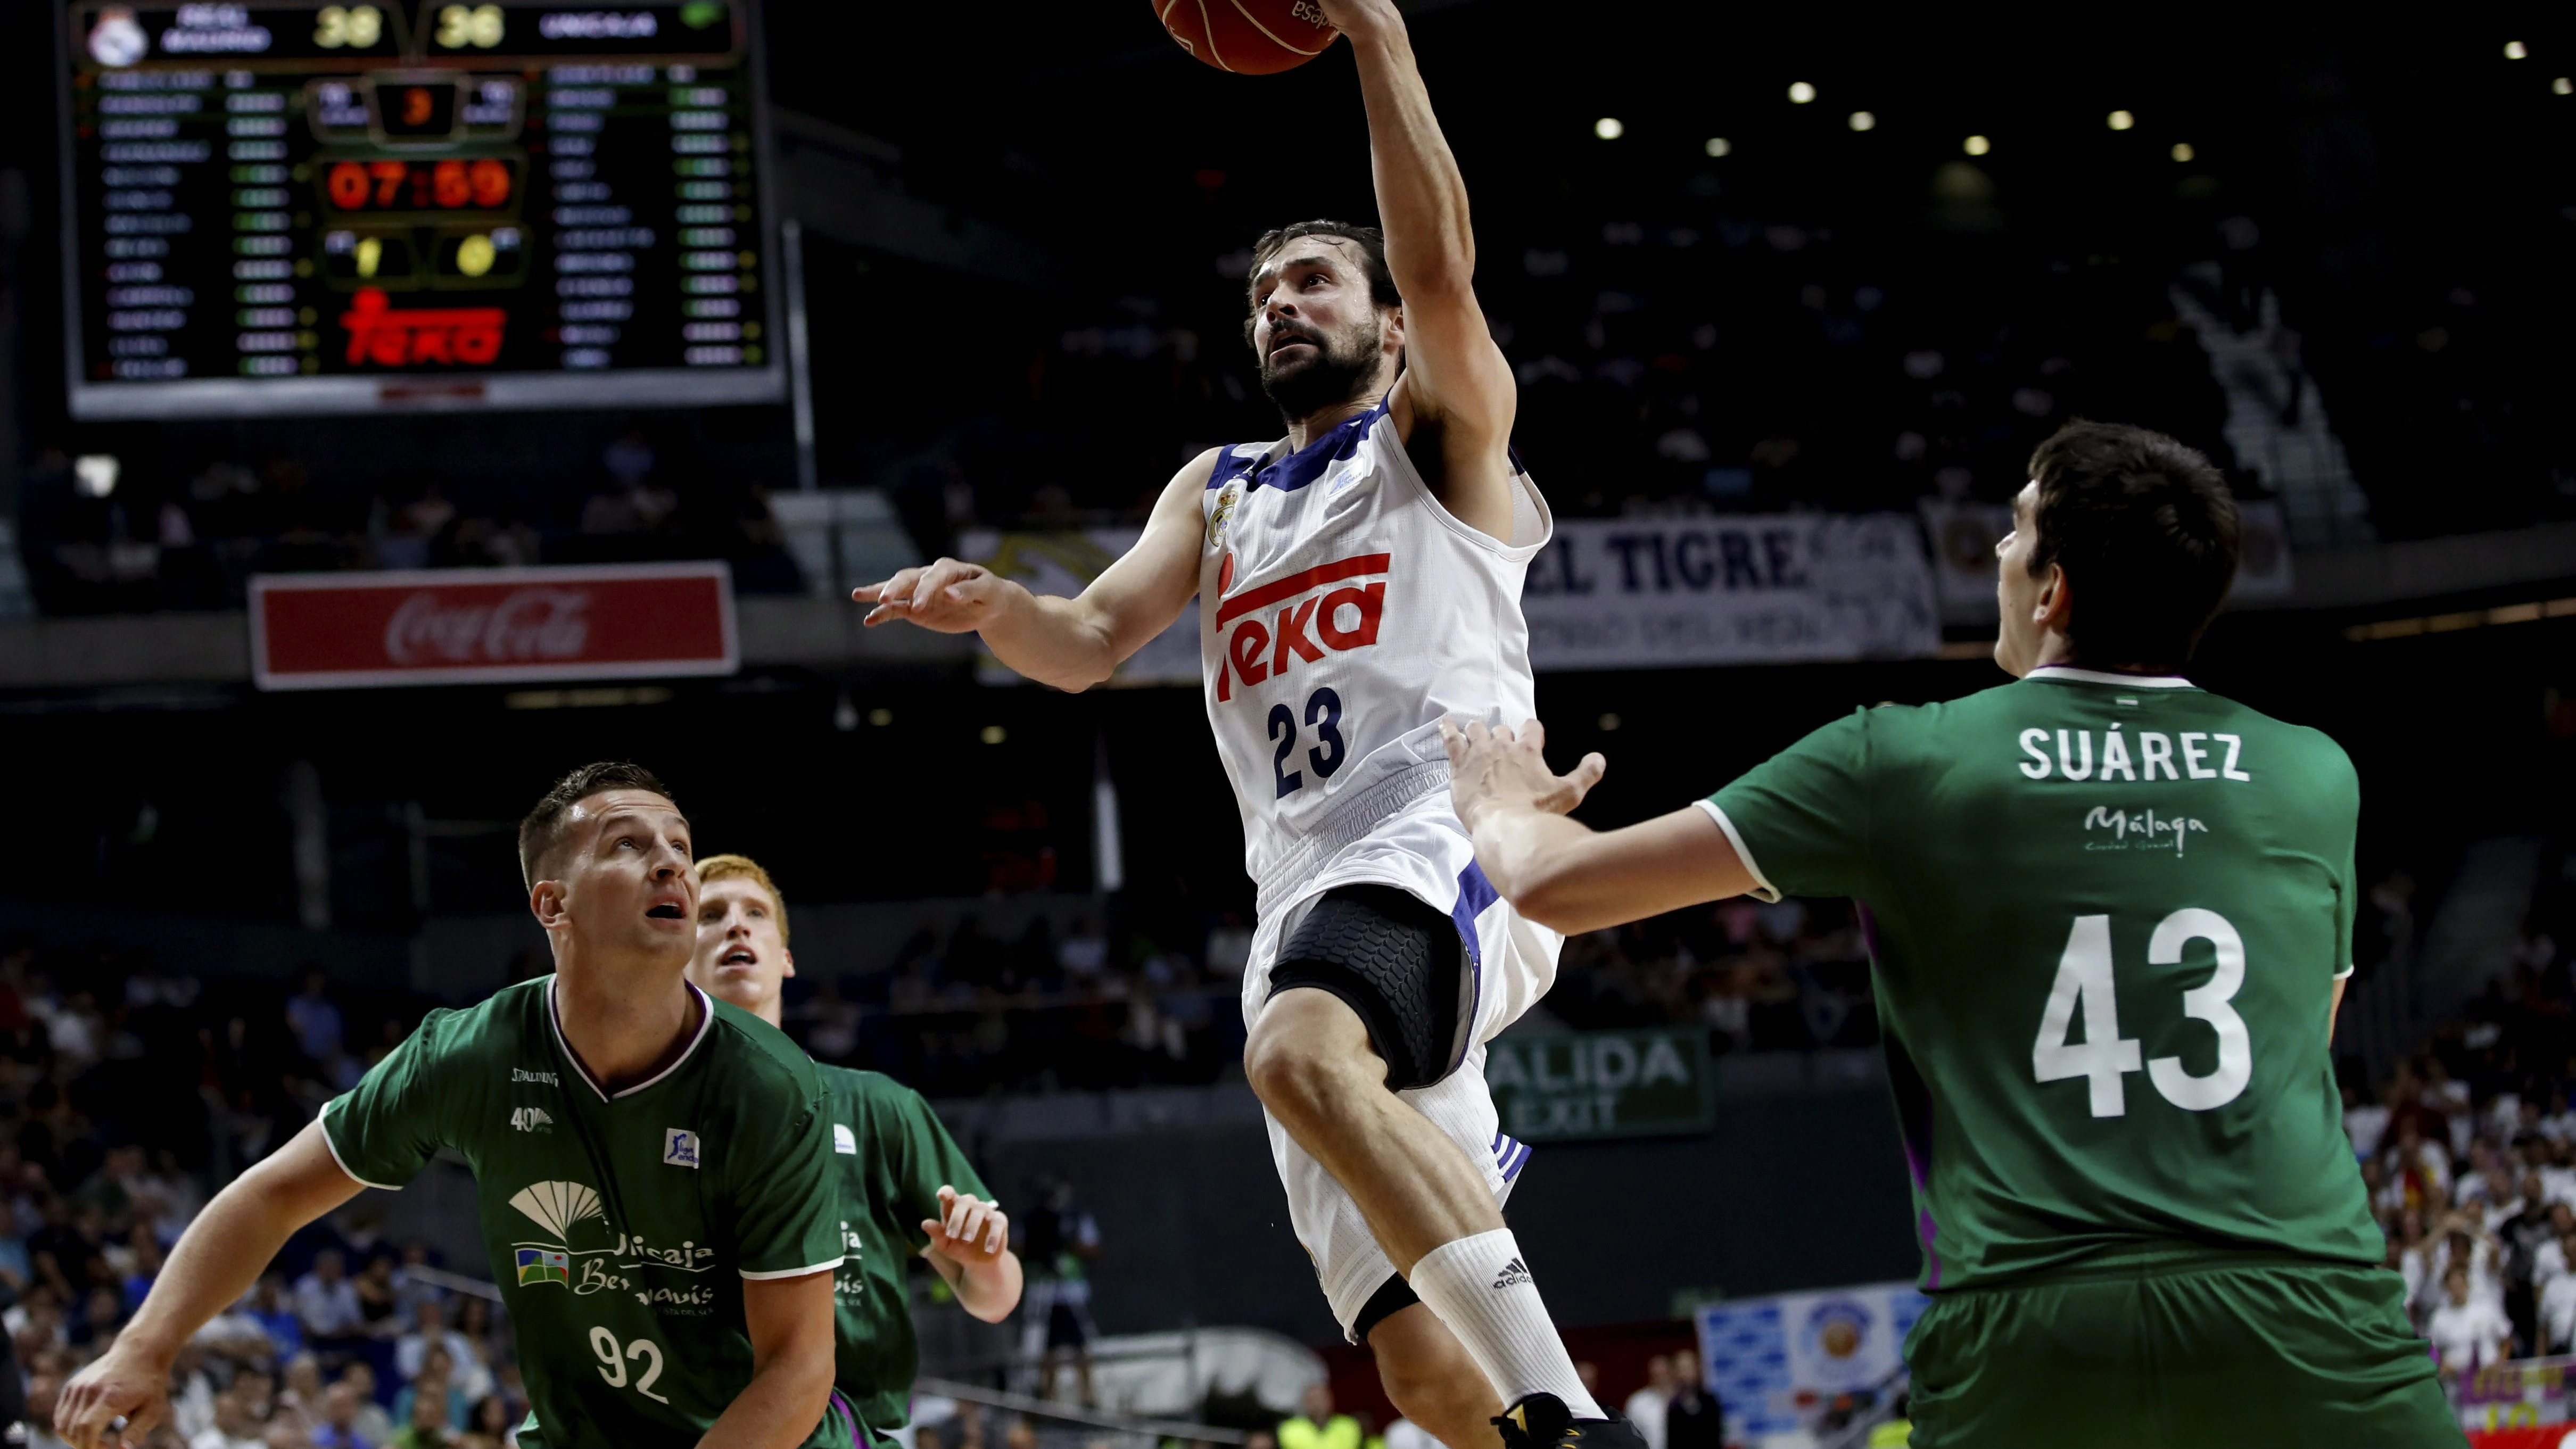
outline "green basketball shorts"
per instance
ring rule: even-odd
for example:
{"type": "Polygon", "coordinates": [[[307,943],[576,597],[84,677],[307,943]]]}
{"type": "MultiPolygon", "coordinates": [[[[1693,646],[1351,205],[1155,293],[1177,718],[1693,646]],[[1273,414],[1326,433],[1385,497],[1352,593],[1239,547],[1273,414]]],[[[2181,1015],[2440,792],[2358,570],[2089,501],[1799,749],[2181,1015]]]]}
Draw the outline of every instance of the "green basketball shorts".
{"type": "Polygon", "coordinates": [[[1918,1321],[1905,1347],[1912,1374],[1912,1449],[2423,1449],[2466,1442],[2437,1381],[2428,1350],[2402,1314],[2402,1281],[2390,1271],[2255,1254],[2214,1266],[2207,1253],[2186,1260],[2094,1266],[2011,1286],[1940,1293],[1918,1321]]]}

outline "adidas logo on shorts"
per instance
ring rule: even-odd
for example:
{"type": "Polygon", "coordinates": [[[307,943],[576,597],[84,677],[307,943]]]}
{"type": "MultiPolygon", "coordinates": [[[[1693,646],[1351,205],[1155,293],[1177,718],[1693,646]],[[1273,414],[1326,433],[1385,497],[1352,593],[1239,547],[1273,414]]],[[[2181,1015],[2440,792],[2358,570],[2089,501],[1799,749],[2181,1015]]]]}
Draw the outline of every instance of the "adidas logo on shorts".
{"type": "Polygon", "coordinates": [[[1514,1286],[1530,1284],[1534,1279],[1520,1258],[1516,1257],[1507,1263],[1491,1286],[1497,1291],[1514,1286]]]}

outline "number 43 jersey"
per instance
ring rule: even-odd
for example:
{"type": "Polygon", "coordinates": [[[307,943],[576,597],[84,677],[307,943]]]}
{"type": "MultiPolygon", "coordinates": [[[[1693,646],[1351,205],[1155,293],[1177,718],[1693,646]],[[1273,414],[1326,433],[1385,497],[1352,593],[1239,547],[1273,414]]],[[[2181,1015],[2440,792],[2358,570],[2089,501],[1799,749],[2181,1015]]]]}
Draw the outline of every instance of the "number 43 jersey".
{"type": "Polygon", "coordinates": [[[2328,1043],[2334,982],[2351,968],[2358,783],[2346,755],[2323,733],[2282,723],[2179,680],[2052,668],[1952,703],[1863,710],[1818,730],[1704,802],[1762,883],[1758,895],[1851,895],[1861,904],[1914,1193],[1926,1291],[1980,1286],[2134,1253],[2225,1259],[2249,1251],[2376,1265],[2383,1251],[2341,1120],[2328,1043]]]}
{"type": "Polygon", "coordinates": [[[1286,441],[1221,449],[1208,482],[1199,597],[1205,699],[1217,744],[1239,802],[1248,862],[1264,914],[1287,902],[1327,861],[1436,792],[1446,816],[1447,760],[1437,727],[1444,716],[1517,726],[1534,715],[1527,628],[1519,603],[1526,566],[1553,531],[1547,506],[1514,459],[1512,538],[1501,542],[1451,516],[1422,481],[1383,402],[1291,452],[1286,441]]]}

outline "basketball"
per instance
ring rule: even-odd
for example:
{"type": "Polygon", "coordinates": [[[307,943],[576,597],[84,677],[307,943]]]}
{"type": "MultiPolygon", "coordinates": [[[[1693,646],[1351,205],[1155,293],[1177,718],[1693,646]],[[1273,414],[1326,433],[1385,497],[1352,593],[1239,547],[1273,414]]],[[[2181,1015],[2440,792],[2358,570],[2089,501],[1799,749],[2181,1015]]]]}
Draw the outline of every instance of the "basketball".
{"type": "Polygon", "coordinates": [[[1317,0],[1150,0],[1157,16],[1176,43],[1200,61],[1226,71],[1247,74],[1269,74],[1288,70],[1311,60],[1333,42],[1339,32],[1326,21],[1317,0]]]}

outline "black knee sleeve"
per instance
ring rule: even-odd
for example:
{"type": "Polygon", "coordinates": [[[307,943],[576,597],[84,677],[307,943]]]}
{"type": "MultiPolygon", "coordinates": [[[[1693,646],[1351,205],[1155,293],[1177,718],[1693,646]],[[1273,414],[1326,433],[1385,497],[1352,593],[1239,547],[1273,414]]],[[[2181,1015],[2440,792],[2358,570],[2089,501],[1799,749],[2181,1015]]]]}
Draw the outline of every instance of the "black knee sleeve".
{"type": "Polygon", "coordinates": [[[1453,921],[1401,888],[1373,884],[1340,887],[1326,893],[1292,932],[1270,977],[1271,993],[1298,986],[1326,990],[1352,1007],[1367,1027],[1372,1045],[1387,1064],[1389,1089],[1404,1090],[1427,1086],[1448,1075],[1456,1056],[1465,983],[1465,952],[1453,921]]]}

